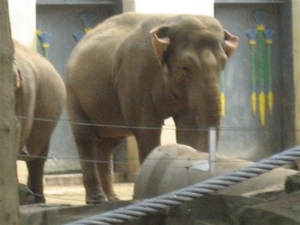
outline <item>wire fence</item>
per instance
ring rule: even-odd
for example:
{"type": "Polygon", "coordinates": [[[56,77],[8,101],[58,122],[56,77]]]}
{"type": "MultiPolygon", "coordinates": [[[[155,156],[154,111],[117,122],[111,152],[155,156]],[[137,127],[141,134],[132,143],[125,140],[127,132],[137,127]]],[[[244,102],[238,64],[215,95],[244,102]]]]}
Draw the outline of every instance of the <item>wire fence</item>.
{"type": "MultiPolygon", "coordinates": [[[[195,131],[209,131],[209,128],[205,127],[182,127],[178,128],[174,125],[162,124],[162,126],[151,126],[129,125],[124,125],[112,124],[114,123],[109,124],[104,122],[103,123],[99,123],[80,121],[73,121],[66,119],[61,118],[58,120],[56,120],[41,118],[22,116],[17,116],[17,118],[22,119],[30,120],[47,122],[58,123],[58,122],[83,126],[102,127],[128,129],[136,129],[159,130],[163,128],[163,129],[168,130],[172,130],[195,131]]],[[[247,127],[221,126],[219,127],[220,131],[239,131],[244,132],[242,131],[257,132],[270,132],[274,133],[279,132],[289,132],[291,131],[296,132],[300,132],[300,129],[292,128],[289,129],[285,128],[284,129],[264,126],[256,127],[247,127]]]]}
{"type": "MultiPolygon", "coordinates": [[[[59,122],[66,124],[73,124],[82,126],[103,127],[129,129],[141,129],[158,130],[162,129],[162,127],[148,126],[137,126],[129,125],[131,126],[123,125],[109,124],[101,123],[103,124],[97,123],[85,122],[71,121],[67,119],[51,120],[52,119],[37,118],[22,116],[16,116],[20,119],[40,121],[55,123],[59,122]]],[[[287,130],[289,129],[276,129],[269,127],[260,128],[256,127],[251,127],[247,128],[243,127],[227,127],[221,126],[219,128],[220,132],[231,132],[229,131],[238,132],[243,132],[268,133],[275,133],[296,132],[300,132],[300,130],[294,129],[287,130]]],[[[17,155],[29,160],[34,159],[42,158],[48,160],[58,161],[63,160],[63,161],[70,160],[78,161],[79,160],[84,162],[99,163],[110,163],[95,159],[80,159],[77,157],[67,157],[51,156],[29,155],[17,155]]],[[[209,128],[199,127],[201,128],[184,127],[186,128],[176,128],[175,125],[163,125],[163,131],[164,130],[169,130],[173,131],[177,130],[194,131],[198,130],[202,131],[209,132],[209,128]]],[[[139,162],[139,158],[128,158],[125,160],[129,160],[132,162],[139,162]]],[[[127,162],[121,161],[115,162],[113,164],[127,164],[127,162]]]]}
{"type": "MultiPolygon", "coordinates": [[[[130,125],[130,126],[111,124],[104,124],[85,122],[71,121],[67,119],[51,120],[52,119],[34,118],[30,117],[18,116],[19,119],[33,120],[47,122],[51,123],[55,123],[59,122],[67,125],[72,124],[83,126],[104,127],[124,129],[141,129],[158,130],[162,127],[150,126],[140,126],[130,125]]],[[[289,130],[277,129],[273,129],[270,127],[251,127],[247,128],[243,127],[228,127],[220,126],[220,132],[255,132],[260,134],[263,133],[273,133],[296,132],[300,132],[300,130],[291,129],[289,130]]],[[[51,155],[47,156],[31,155],[18,155],[29,160],[36,159],[44,159],[56,163],[60,161],[76,161],[78,164],[81,160],[82,162],[99,163],[111,163],[107,161],[103,161],[95,159],[79,159],[78,157],[62,156],[55,156],[51,155]]],[[[139,158],[128,158],[120,161],[114,161],[114,165],[127,165],[130,163],[139,163],[139,158]]],[[[197,130],[209,132],[209,128],[203,128],[185,127],[180,129],[178,130],[193,131],[197,130]]],[[[168,130],[175,131],[176,127],[173,125],[163,125],[163,130],[168,130]]],[[[184,166],[180,166],[179,162],[178,165],[170,165],[171,168],[185,168],[184,166]]],[[[85,203],[84,195],[82,195],[78,201],[85,203]]],[[[233,160],[221,163],[226,163],[239,162],[239,160],[234,160],[233,160]]],[[[59,199],[68,200],[67,197],[56,197],[59,199]]],[[[181,158],[175,160],[188,160],[188,158],[181,158]]],[[[56,198],[55,196],[51,195],[50,198],[56,198]]],[[[149,159],[150,160],[159,160],[154,158],[149,159]]],[[[192,160],[198,160],[196,157],[192,160]]],[[[170,158],[169,160],[174,160],[175,159],[170,158]]],[[[35,192],[31,194],[36,195],[35,192]]],[[[200,161],[203,158],[199,158],[200,161]]],[[[218,160],[214,161],[218,163],[218,160]]],[[[47,199],[47,193],[46,196],[47,199]]]]}

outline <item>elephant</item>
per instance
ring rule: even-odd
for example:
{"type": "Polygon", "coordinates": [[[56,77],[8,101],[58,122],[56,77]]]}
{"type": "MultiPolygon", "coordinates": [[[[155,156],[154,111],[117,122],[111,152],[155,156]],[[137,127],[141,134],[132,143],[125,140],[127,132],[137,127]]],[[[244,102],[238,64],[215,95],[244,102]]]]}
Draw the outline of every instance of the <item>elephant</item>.
{"type": "Polygon", "coordinates": [[[65,104],[66,92],[64,82],[51,63],[45,58],[38,53],[24,46],[18,42],[14,40],[14,55],[13,70],[14,80],[15,102],[15,110],[19,123],[18,136],[15,147],[16,149],[17,159],[26,161],[28,172],[28,180],[27,184],[29,188],[35,195],[35,203],[45,203],[45,198],[43,194],[43,173],[45,160],[48,154],[51,135],[56,125],[65,104]]]}
{"type": "Polygon", "coordinates": [[[178,143],[189,145],[200,151],[207,151],[208,145],[207,127],[219,127],[221,118],[219,79],[220,71],[224,69],[227,59],[232,55],[238,44],[238,38],[227,31],[222,27],[219,21],[212,17],[199,15],[147,14],[131,12],[110,17],[91,30],[74,48],[67,63],[66,78],[66,86],[67,94],[66,107],[81,162],[83,182],[86,192],[86,203],[91,204],[118,199],[112,187],[113,177],[112,151],[124,137],[133,135],[137,141],[140,164],[149,153],[160,144],[161,129],[165,119],[171,117],[175,120],[176,132],[176,138],[178,143]],[[100,163],[90,163],[95,159],[100,163]]]}

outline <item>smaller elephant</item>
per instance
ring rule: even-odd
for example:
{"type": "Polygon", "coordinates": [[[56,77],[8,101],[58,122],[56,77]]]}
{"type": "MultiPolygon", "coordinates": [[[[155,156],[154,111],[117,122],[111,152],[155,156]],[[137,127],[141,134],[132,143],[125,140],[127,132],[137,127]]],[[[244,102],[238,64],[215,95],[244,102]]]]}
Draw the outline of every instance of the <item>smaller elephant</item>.
{"type": "Polygon", "coordinates": [[[35,195],[35,203],[45,203],[45,198],[43,194],[43,173],[44,165],[49,149],[50,138],[60,116],[65,102],[66,94],[64,83],[62,79],[50,62],[39,54],[14,41],[15,50],[13,67],[15,91],[15,111],[19,121],[19,130],[18,139],[16,142],[16,150],[18,154],[18,159],[26,161],[28,170],[28,186],[35,195]]]}

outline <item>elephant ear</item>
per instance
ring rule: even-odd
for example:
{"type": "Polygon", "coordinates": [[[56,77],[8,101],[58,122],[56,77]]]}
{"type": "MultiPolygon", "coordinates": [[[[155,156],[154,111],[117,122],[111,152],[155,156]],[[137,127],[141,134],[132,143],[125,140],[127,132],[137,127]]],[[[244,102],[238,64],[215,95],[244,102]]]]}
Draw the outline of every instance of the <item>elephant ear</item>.
{"type": "Polygon", "coordinates": [[[152,46],[156,56],[162,68],[164,67],[163,56],[167,49],[170,44],[170,38],[165,34],[168,28],[167,26],[160,26],[151,30],[150,33],[152,42],[152,46]]]}
{"type": "Polygon", "coordinates": [[[237,47],[238,45],[239,39],[238,37],[233,35],[229,32],[225,30],[224,29],[224,34],[225,38],[223,46],[223,48],[228,58],[229,58],[237,47]]]}
{"type": "Polygon", "coordinates": [[[16,63],[15,61],[13,64],[13,69],[14,81],[15,89],[19,89],[21,87],[23,79],[22,76],[21,72],[16,63]]]}

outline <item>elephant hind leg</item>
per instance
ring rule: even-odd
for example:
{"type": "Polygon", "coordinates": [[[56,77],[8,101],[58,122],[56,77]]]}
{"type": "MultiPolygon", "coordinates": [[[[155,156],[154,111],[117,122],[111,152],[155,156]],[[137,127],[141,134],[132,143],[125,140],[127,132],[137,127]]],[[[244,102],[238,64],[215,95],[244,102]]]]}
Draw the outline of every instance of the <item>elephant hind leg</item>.
{"type": "Polygon", "coordinates": [[[97,165],[97,169],[101,183],[102,188],[106,196],[109,201],[118,200],[118,198],[113,188],[113,154],[112,154],[115,147],[121,142],[122,138],[104,138],[102,139],[97,141],[95,145],[96,149],[95,150],[96,157],[98,161],[97,165]]]}
{"type": "MultiPolygon", "coordinates": [[[[35,203],[46,203],[45,198],[43,194],[43,174],[44,166],[46,158],[46,154],[45,154],[38,155],[42,157],[34,159],[26,162],[28,171],[28,180],[27,184],[29,189],[34,193],[35,199],[35,203]]],[[[48,150],[48,144],[45,148],[45,151],[48,150]]]]}
{"type": "MultiPolygon", "coordinates": [[[[75,141],[81,165],[83,179],[83,183],[86,193],[86,204],[96,204],[101,203],[107,200],[105,195],[100,185],[96,167],[95,162],[96,158],[94,150],[94,140],[97,139],[95,132],[92,126],[86,125],[82,125],[78,123],[71,122],[71,126],[75,141]]],[[[85,114],[82,109],[71,88],[68,89],[66,108],[70,121],[74,121],[79,122],[84,121],[88,121],[89,119],[85,114]]]]}
{"type": "Polygon", "coordinates": [[[82,170],[83,180],[83,184],[85,188],[86,194],[86,204],[96,204],[101,203],[107,200],[99,182],[99,179],[96,166],[97,156],[95,153],[94,143],[96,138],[93,131],[87,126],[79,128],[73,126],[74,135],[77,148],[80,159],[81,166],[82,170]]]}

